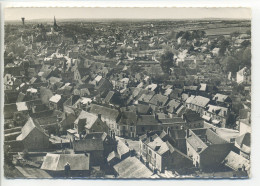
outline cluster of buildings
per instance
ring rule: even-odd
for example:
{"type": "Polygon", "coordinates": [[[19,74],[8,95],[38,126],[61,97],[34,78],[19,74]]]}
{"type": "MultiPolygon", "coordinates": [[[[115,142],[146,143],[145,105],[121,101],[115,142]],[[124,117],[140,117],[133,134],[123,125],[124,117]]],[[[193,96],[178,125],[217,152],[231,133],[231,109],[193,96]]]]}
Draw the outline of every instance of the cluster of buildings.
{"type": "MultiPolygon", "coordinates": [[[[127,39],[122,34],[124,26],[113,27],[102,25],[94,29],[98,33],[106,33],[98,39],[91,37],[87,40],[80,34],[70,36],[66,35],[66,29],[58,26],[55,20],[48,33],[48,26],[38,25],[28,29],[36,30],[35,35],[23,36],[27,33],[24,27],[22,36],[17,42],[26,47],[23,58],[10,54],[5,56],[6,62],[4,76],[5,100],[4,109],[5,127],[4,136],[9,156],[13,163],[26,171],[27,166],[42,171],[52,177],[154,178],[202,175],[206,172],[222,172],[232,177],[241,176],[248,176],[250,172],[250,136],[251,132],[250,107],[250,100],[235,97],[222,87],[229,87],[231,81],[219,74],[218,65],[214,63],[214,57],[219,51],[215,49],[203,54],[203,48],[210,44],[210,39],[205,36],[199,41],[206,44],[196,48],[197,55],[190,55],[184,48],[189,44],[193,44],[197,41],[189,41],[179,38],[174,42],[168,39],[166,30],[149,23],[146,29],[137,24],[135,29],[126,31],[127,39]],[[173,67],[167,79],[162,82],[156,80],[163,72],[157,55],[162,53],[163,45],[174,46],[180,45],[174,60],[177,65],[173,67]],[[233,108],[234,102],[241,102],[243,99],[243,108],[238,109],[238,115],[233,108]],[[106,36],[111,29],[115,29],[115,35],[106,36]],[[131,69],[133,64],[140,69],[137,73],[131,69]],[[132,143],[137,144],[133,148],[132,143]]],[[[236,82],[240,84],[250,84],[249,71],[246,67],[237,72],[236,82]]]]}

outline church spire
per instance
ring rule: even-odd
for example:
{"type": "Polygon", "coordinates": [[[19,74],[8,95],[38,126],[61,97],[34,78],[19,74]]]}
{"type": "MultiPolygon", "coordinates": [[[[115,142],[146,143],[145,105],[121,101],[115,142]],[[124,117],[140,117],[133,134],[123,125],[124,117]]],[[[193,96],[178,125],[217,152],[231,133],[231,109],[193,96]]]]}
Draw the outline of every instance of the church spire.
{"type": "Polygon", "coordinates": [[[57,27],[56,19],[54,15],[54,27],[57,27]]]}

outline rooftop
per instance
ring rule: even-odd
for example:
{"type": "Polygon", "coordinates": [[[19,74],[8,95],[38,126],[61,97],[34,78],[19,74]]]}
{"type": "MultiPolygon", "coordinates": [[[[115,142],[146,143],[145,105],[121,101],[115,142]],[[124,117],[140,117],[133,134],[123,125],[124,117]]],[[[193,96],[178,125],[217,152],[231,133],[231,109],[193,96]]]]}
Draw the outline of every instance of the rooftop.
{"type": "Polygon", "coordinates": [[[64,167],[68,162],[70,166],[70,170],[89,170],[89,164],[90,154],[55,154],[47,153],[47,154],[44,158],[43,163],[41,167],[41,169],[45,170],[56,171],[64,171],[64,167]]]}

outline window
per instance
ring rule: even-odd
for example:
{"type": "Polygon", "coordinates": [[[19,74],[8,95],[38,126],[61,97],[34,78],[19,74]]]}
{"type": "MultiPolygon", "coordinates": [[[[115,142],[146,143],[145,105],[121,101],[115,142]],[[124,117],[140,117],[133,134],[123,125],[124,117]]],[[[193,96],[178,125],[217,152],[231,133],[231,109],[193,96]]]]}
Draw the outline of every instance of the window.
{"type": "Polygon", "coordinates": [[[148,154],[149,153],[150,156],[152,154],[152,152],[149,148],[148,154]]]}
{"type": "Polygon", "coordinates": [[[154,158],[156,159],[156,154],[154,154],[154,158]]]}

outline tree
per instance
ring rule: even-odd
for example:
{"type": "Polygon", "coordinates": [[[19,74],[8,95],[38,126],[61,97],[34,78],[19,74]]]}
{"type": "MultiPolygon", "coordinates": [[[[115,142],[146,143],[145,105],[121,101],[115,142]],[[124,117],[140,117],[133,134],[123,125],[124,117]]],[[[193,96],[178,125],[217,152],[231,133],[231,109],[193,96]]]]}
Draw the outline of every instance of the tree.
{"type": "Polygon", "coordinates": [[[241,47],[245,47],[245,48],[249,46],[251,46],[251,42],[249,40],[245,40],[241,43],[241,47]]]}
{"type": "Polygon", "coordinates": [[[178,32],[176,35],[176,39],[178,39],[178,38],[183,36],[184,32],[182,31],[178,32]]]}
{"type": "Polygon", "coordinates": [[[182,38],[187,40],[191,40],[192,39],[191,34],[189,31],[187,31],[183,34],[182,38]]]}
{"type": "Polygon", "coordinates": [[[221,41],[219,52],[219,55],[222,56],[226,53],[225,52],[229,45],[229,41],[228,41],[224,39],[224,40],[221,41]]]}
{"type": "Polygon", "coordinates": [[[233,37],[237,37],[241,34],[239,33],[241,32],[235,31],[230,34],[232,38],[233,37]]]}
{"type": "Polygon", "coordinates": [[[232,56],[229,56],[225,57],[223,61],[220,63],[224,66],[224,70],[225,72],[229,72],[236,73],[239,69],[239,64],[237,60],[233,57],[232,56]]]}
{"type": "Polygon", "coordinates": [[[174,55],[171,51],[166,50],[168,51],[166,51],[161,55],[160,60],[160,64],[163,71],[164,72],[168,74],[170,73],[170,68],[173,67],[173,61],[174,63],[173,59],[174,55]]]}
{"type": "Polygon", "coordinates": [[[243,52],[242,59],[242,64],[240,65],[244,66],[251,67],[251,47],[247,47],[243,52]]]}

